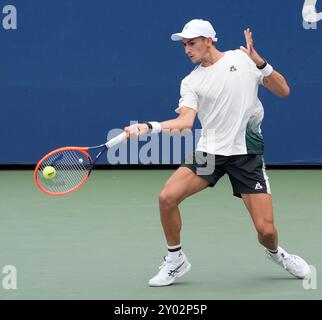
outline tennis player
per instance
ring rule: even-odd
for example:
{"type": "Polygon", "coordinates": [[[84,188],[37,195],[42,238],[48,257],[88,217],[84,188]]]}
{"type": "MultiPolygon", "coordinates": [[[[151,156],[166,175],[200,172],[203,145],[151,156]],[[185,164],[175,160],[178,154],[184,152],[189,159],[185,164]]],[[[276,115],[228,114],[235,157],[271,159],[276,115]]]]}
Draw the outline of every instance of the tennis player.
{"type": "Polygon", "coordinates": [[[216,33],[209,21],[194,19],[186,24],[181,32],[172,34],[171,40],[182,42],[186,54],[196,66],[192,72],[182,80],[179,105],[176,111],[179,115],[174,119],[162,122],[151,121],[130,126],[125,128],[129,137],[145,134],[149,132],[158,133],[165,129],[177,129],[182,130],[192,128],[197,114],[201,123],[202,133],[193,157],[184,164],[169,178],[159,196],[160,216],[167,243],[168,253],[158,272],[149,282],[149,286],[168,286],[191,269],[191,265],[182,249],[180,236],[181,226],[181,219],[178,205],[186,198],[208,187],[213,187],[223,175],[228,174],[233,190],[233,196],[241,197],[250,214],[258,235],[258,239],[269,259],[282,267],[294,276],[301,279],[310,275],[309,265],[300,257],[288,253],[278,245],[278,236],[274,223],[271,192],[263,158],[264,145],[260,127],[263,116],[263,107],[258,97],[258,85],[263,85],[277,96],[288,97],[290,90],[285,78],[257,53],[253,44],[252,32],[248,29],[244,31],[246,46],[239,49],[222,52],[216,48],[216,33]]]}

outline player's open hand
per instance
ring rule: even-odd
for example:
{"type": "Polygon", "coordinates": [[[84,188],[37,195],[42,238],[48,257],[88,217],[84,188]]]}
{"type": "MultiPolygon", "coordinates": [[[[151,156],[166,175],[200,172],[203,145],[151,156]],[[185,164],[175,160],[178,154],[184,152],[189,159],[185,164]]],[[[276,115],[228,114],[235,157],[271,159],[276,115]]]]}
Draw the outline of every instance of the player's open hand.
{"type": "Polygon", "coordinates": [[[248,27],[245,31],[244,29],[244,34],[246,42],[246,49],[244,46],[240,46],[240,49],[248,55],[254,62],[257,66],[263,65],[265,61],[264,60],[257,52],[254,47],[252,33],[250,29],[248,27]]]}

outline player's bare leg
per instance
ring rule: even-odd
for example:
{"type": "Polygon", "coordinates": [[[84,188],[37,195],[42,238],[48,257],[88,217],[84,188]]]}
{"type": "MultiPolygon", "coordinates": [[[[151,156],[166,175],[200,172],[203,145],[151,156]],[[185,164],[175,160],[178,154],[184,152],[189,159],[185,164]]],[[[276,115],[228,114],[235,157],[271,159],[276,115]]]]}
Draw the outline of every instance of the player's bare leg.
{"type": "Polygon", "coordinates": [[[178,206],[183,200],[189,196],[202,190],[207,187],[209,183],[205,180],[197,175],[189,169],[185,167],[180,167],[169,179],[160,193],[159,198],[160,217],[168,246],[174,246],[180,243],[181,219],[180,212],[178,206]]]}
{"type": "Polygon", "coordinates": [[[258,194],[242,194],[243,200],[251,216],[258,234],[258,241],[266,248],[265,252],[269,259],[281,266],[294,276],[302,279],[309,276],[310,272],[309,265],[300,257],[295,255],[289,254],[282,248],[278,246],[278,235],[274,223],[273,213],[272,198],[270,194],[260,193],[258,194]]]}
{"type": "Polygon", "coordinates": [[[181,218],[178,206],[185,198],[207,187],[209,183],[205,180],[195,174],[189,169],[185,167],[180,167],[168,180],[165,185],[159,196],[160,216],[168,247],[168,254],[159,269],[159,272],[151,279],[149,281],[149,286],[166,286],[171,284],[178,278],[182,276],[190,270],[191,266],[185,254],[181,249],[180,237],[181,225],[181,218]]]}
{"type": "Polygon", "coordinates": [[[273,208],[272,203],[272,198],[270,194],[262,193],[256,194],[242,194],[243,200],[250,214],[257,232],[259,242],[265,247],[273,251],[277,249],[278,243],[278,235],[276,229],[274,225],[273,208]]]}

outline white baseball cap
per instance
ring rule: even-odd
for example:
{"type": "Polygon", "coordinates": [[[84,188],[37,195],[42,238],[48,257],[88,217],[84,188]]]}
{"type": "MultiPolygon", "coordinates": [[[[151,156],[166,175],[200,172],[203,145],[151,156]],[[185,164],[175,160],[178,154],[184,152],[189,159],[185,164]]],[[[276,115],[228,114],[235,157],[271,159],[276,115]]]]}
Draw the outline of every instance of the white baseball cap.
{"type": "Polygon", "coordinates": [[[171,39],[174,41],[181,41],[183,37],[184,38],[190,39],[195,38],[201,36],[208,38],[208,37],[212,38],[213,41],[219,41],[216,37],[216,33],[209,21],[207,21],[200,19],[193,19],[186,24],[183,29],[181,33],[175,33],[171,35],[171,39]]]}

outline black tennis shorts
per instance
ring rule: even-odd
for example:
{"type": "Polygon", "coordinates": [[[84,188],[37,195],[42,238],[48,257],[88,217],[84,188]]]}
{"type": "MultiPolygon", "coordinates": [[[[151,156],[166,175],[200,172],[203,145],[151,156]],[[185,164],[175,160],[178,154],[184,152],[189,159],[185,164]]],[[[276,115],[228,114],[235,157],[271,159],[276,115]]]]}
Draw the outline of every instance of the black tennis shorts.
{"type": "Polygon", "coordinates": [[[216,155],[208,154],[204,152],[196,151],[193,156],[187,158],[185,162],[182,166],[190,169],[195,173],[209,182],[209,187],[213,187],[222,176],[228,174],[233,190],[233,195],[241,198],[241,194],[267,193],[271,194],[268,178],[265,171],[265,166],[263,156],[252,154],[228,156],[216,155]]]}

